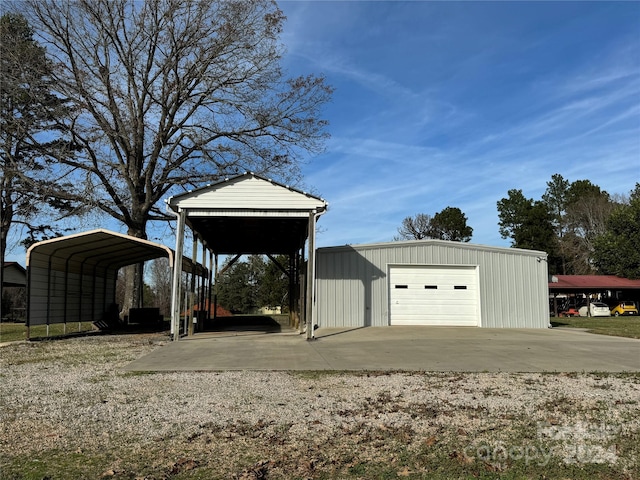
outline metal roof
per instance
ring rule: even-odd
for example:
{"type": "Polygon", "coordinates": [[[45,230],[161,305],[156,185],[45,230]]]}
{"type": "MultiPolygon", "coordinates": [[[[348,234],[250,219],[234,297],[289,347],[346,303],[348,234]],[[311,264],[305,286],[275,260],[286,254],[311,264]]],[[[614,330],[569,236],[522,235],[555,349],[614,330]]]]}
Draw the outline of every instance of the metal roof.
{"type": "Polygon", "coordinates": [[[526,255],[539,257],[539,261],[546,261],[547,257],[547,253],[543,251],[524,249],[509,247],[500,247],[446,240],[434,239],[421,239],[419,240],[406,240],[387,242],[360,244],[351,244],[339,246],[323,247],[318,250],[327,251],[354,250],[365,250],[370,249],[377,250],[386,248],[395,249],[400,247],[425,246],[433,246],[454,247],[458,249],[468,250],[489,251],[517,255],[526,255]]]}
{"type": "MultiPolygon", "coordinates": [[[[162,257],[168,258],[170,267],[174,267],[176,257],[173,251],[164,245],[122,234],[101,229],[90,231],[52,239],[36,243],[28,249],[26,260],[28,275],[28,297],[27,326],[75,321],[94,321],[104,319],[115,303],[115,288],[118,270],[123,267],[162,257]]],[[[182,270],[193,271],[189,266],[193,263],[187,258],[182,256],[182,270]]],[[[202,275],[208,273],[203,267],[198,266],[195,274],[202,275]]]]}
{"type": "Polygon", "coordinates": [[[605,290],[628,289],[640,289],[640,280],[635,280],[623,278],[611,275],[554,275],[549,283],[549,288],[556,291],[563,290],[605,290]]]}
{"type": "Polygon", "coordinates": [[[28,249],[26,262],[28,267],[34,266],[47,267],[54,270],[63,270],[78,273],[82,265],[88,267],[97,265],[117,269],[124,266],[162,257],[168,257],[171,266],[173,266],[173,253],[168,247],[145,240],[114,232],[100,229],[52,239],[36,243],[28,249]]]}
{"type": "Polygon", "coordinates": [[[309,214],[326,212],[328,204],[323,199],[252,173],[248,172],[195,190],[171,197],[167,201],[168,207],[174,212],[185,212],[187,224],[206,245],[208,249],[218,254],[289,254],[303,247],[308,234],[309,214]]]}
{"type": "MultiPolygon", "coordinates": [[[[163,257],[168,258],[170,267],[174,265],[174,253],[172,249],[157,243],[123,234],[102,229],[98,229],[90,231],[51,239],[36,243],[29,248],[27,252],[26,262],[27,268],[37,266],[53,270],[77,273],[84,269],[95,266],[108,269],[118,269],[125,266],[163,257]]],[[[185,257],[182,266],[183,270],[191,270],[191,260],[185,257]]],[[[202,274],[204,269],[198,265],[198,274],[202,274]]]]}

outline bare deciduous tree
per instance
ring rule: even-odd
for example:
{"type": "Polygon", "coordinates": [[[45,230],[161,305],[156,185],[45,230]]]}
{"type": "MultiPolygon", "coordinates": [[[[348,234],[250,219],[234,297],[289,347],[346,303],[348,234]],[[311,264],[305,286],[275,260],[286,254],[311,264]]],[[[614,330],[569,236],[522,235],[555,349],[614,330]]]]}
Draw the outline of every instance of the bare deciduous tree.
{"type": "Polygon", "coordinates": [[[74,205],[65,189],[64,174],[53,167],[55,160],[73,155],[73,146],[68,142],[63,120],[69,112],[67,102],[53,93],[54,86],[52,82],[53,64],[47,59],[45,50],[33,39],[33,31],[23,15],[7,13],[0,17],[0,279],[1,286],[4,261],[10,231],[17,226],[25,231],[22,243],[28,246],[37,241],[60,233],[49,217],[60,217],[74,210],[74,205]]]}
{"type": "Polygon", "coordinates": [[[83,156],[65,163],[78,173],[78,183],[92,188],[86,201],[126,225],[129,234],[145,239],[149,220],[167,220],[167,214],[159,207],[159,200],[176,189],[202,185],[229,174],[249,170],[289,181],[298,179],[300,153],[320,151],[324,143],[326,122],[320,118],[320,109],[330,98],[332,91],[323,78],[310,75],[287,80],[280,66],[282,50],[279,39],[285,17],[272,0],[229,1],[219,0],[25,0],[25,11],[52,57],[60,66],[55,78],[60,92],[75,102],[80,112],[73,124],[74,139],[83,149],[83,156]]]}
{"type": "Polygon", "coordinates": [[[277,40],[285,17],[271,1],[186,1],[80,0],[74,1],[28,0],[32,18],[49,51],[62,67],[56,75],[59,89],[83,109],[74,126],[77,141],[84,147],[85,157],[68,163],[84,173],[93,186],[93,204],[126,225],[133,236],[144,237],[149,219],[166,219],[166,214],[155,205],[175,185],[200,185],[226,174],[247,169],[279,175],[297,175],[297,154],[301,149],[317,151],[323,140],[325,122],[318,118],[319,109],[329,98],[331,91],[322,78],[308,77],[285,80],[280,68],[280,47],[277,40]]]}
{"type": "Polygon", "coordinates": [[[432,218],[430,215],[421,213],[416,215],[413,217],[407,217],[402,221],[402,225],[398,229],[399,236],[393,238],[396,240],[419,240],[427,238],[431,238],[431,226],[432,218]]]}
{"type": "Polygon", "coordinates": [[[605,191],[591,194],[586,194],[573,200],[567,207],[566,219],[574,242],[564,248],[570,257],[571,266],[576,274],[586,274],[593,273],[594,267],[592,261],[595,240],[607,231],[608,220],[617,205],[605,191]]]}
{"type": "Polygon", "coordinates": [[[167,258],[160,258],[152,261],[150,265],[150,286],[154,294],[155,300],[155,306],[159,308],[162,315],[170,316],[171,299],[172,273],[167,258]]]}

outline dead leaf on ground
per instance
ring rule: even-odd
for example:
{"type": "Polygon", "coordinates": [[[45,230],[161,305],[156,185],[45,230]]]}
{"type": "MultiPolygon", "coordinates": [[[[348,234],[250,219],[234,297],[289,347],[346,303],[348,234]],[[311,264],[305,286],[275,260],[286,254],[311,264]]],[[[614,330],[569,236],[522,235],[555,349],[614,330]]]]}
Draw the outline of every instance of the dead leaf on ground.
{"type": "Polygon", "coordinates": [[[400,477],[406,477],[410,476],[412,472],[408,467],[405,467],[403,468],[397,472],[397,475],[400,477]]]}
{"type": "Polygon", "coordinates": [[[238,475],[234,477],[238,480],[263,480],[267,478],[269,468],[273,466],[274,462],[270,461],[262,461],[255,464],[255,465],[244,470],[238,475]]]}
{"type": "Polygon", "coordinates": [[[182,472],[192,470],[198,467],[199,462],[193,459],[184,458],[180,458],[179,460],[174,463],[170,467],[170,474],[174,475],[182,472]]]}
{"type": "Polygon", "coordinates": [[[466,455],[463,453],[456,451],[455,451],[450,454],[450,458],[455,459],[464,464],[469,464],[474,463],[475,459],[466,455]]]}
{"type": "Polygon", "coordinates": [[[432,435],[425,440],[425,444],[428,446],[432,446],[439,442],[436,436],[434,435],[432,435]]]}

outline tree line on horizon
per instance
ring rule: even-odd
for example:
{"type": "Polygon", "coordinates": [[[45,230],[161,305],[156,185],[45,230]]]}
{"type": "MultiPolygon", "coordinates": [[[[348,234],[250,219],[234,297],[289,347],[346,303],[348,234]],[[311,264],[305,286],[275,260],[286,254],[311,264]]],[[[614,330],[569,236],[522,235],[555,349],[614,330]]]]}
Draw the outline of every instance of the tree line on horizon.
{"type": "MultiPolygon", "coordinates": [[[[610,194],[588,180],[578,180],[570,182],[560,174],[554,174],[546,184],[547,188],[540,199],[527,198],[521,189],[510,189],[505,197],[497,202],[499,231],[503,239],[510,239],[512,248],[545,251],[548,255],[549,273],[567,275],[610,274],[633,279],[640,279],[640,183],[628,194],[610,194]]],[[[440,239],[464,242],[470,242],[473,229],[467,225],[467,218],[459,208],[448,207],[432,216],[423,213],[404,219],[394,240],[440,239]]]]}
{"type": "Polygon", "coordinates": [[[598,274],[611,274],[634,279],[640,278],[640,182],[627,194],[610,194],[588,180],[569,181],[559,174],[554,174],[547,183],[547,187],[540,200],[525,197],[521,189],[512,189],[507,192],[507,196],[498,201],[499,229],[502,238],[510,238],[514,248],[541,250],[548,253],[549,270],[551,274],[571,274],[575,275],[598,274]]]}

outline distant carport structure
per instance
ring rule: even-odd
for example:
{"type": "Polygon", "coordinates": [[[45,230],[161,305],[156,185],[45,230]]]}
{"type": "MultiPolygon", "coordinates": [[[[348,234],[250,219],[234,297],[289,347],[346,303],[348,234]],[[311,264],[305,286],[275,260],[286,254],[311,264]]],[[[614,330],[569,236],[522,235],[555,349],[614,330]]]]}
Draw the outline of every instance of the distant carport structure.
{"type": "Polygon", "coordinates": [[[585,297],[598,294],[604,298],[607,299],[640,301],[640,280],[636,280],[619,277],[612,275],[555,275],[550,278],[550,282],[548,283],[549,293],[553,298],[553,313],[557,316],[559,312],[557,306],[557,296],[562,295],[580,296],[584,295],[585,297]]]}
{"type": "MultiPolygon", "coordinates": [[[[249,172],[195,190],[171,197],[167,200],[168,208],[177,216],[176,261],[181,258],[184,247],[185,225],[192,229],[194,240],[192,254],[195,261],[198,250],[197,241],[201,242],[203,262],[206,266],[206,251],[210,255],[209,264],[213,264],[217,280],[219,255],[230,255],[235,262],[241,255],[264,254],[275,262],[275,255],[289,255],[289,266],[277,265],[289,277],[289,302],[290,322],[302,329],[304,325],[313,325],[312,316],[313,280],[315,276],[315,231],[317,218],[327,210],[327,204],[323,199],[249,172]],[[309,246],[305,277],[306,289],[301,287],[300,278],[304,256],[305,243],[309,246]],[[299,299],[297,306],[294,299],[299,299]]],[[[174,271],[172,299],[172,331],[174,340],[179,338],[181,284],[178,273],[174,271]]],[[[307,338],[313,338],[313,328],[306,328],[307,338]]]]}
{"type": "Polygon", "coordinates": [[[51,239],[36,243],[28,249],[26,258],[28,283],[27,326],[44,325],[62,323],[105,320],[106,316],[112,313],[115,303],[115,289],[118,270],[123,267],[162,257],[168,258],[171,269],[175,266],[174,253],[170,248],[153,242],[102,229],[51,239]]]}

